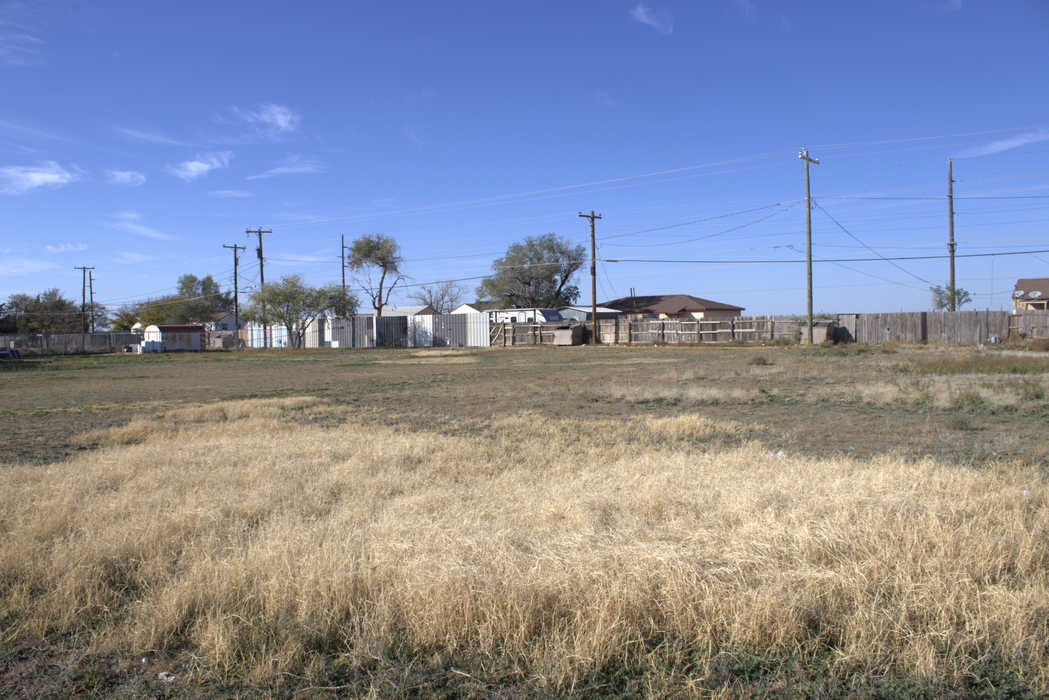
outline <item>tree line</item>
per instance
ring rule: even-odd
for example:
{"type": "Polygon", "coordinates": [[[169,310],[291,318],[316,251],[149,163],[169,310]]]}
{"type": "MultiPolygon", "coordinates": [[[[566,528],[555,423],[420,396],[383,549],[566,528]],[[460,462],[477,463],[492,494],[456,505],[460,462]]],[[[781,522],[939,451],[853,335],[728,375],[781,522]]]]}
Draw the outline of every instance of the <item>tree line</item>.
{"type": "MultiPolygon", "coordinates": [[[[54,288],[36,295],[20,293],[11,295],[5,304],[0,304],[0,333],[78,333],[109,330],[126,333],[135,325],[178,325],[209,322],[218,315],[235,311],[234,292],[224,289],[210,274],[201,278],[189,273],[180,276],[173,294],[122,305],[112,312],[99,303],[78,304],[54,288]]],[[[482,279],[475,291],[479,303],[497,307],[554,308],[575,303],[580,292],[572,280],[586,262],[585,248],[550,233],[510,245],[505,255],[493,261],[492,274],[482,279]]],[[[469,288],[455,280],[410,287],[399,245],[393,238],[380,233],[361,236],[348,249],[346,267],[354,273],[354,284],[379,317],[389,304],[395,289],[401,287],[409,299],[443,314],[450,312],[464,301],[469,288]]],[[[301,275],[293,274],[253,291],[239,316],[243,321],[284,326],[297,347],[309,327],[321,316],[348,317],[356,314],[362,302],[356,293],[334,283],[317,287],[306,282],[301,275]]]]}

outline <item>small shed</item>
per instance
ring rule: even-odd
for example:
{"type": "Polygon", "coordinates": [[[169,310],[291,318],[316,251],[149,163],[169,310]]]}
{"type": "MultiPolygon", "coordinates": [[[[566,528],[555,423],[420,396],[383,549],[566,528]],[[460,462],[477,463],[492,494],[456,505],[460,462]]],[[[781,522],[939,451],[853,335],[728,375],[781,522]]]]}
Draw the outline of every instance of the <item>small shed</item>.
{"type": "Polygon", "coordinates": [[[150,343],[159,344],[160,352],[200,352],[206,347],[207,343],[204,325],[152,325],[146,327],[143,336],[143,345],[150,343]]]}
{"type": "Polygon", "coordinates": [[[553,345],[558,346],[573,346],[582,344],[583,334],[583,325],[572,326],[555,329],[553,333],[554,338],[553,345]]]}
{"type": "MultiPolygon", "coordinates": [[[[834,320],[820,320],[813,322],[812,332],[813,344],[835,343],[836,335],[837,326],[834,320]]],[[[808,344],[808,326],[807,322],[803,322],[800,327],[801,331],[800,344],[808,344]]]]}

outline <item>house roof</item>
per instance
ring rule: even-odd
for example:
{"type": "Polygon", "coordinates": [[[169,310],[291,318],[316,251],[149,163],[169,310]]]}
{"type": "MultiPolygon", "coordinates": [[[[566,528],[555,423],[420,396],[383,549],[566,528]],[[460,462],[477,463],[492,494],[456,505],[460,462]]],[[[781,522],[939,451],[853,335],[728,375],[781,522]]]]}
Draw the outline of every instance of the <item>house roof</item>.
{"type": "MultiPolygon", "coordinates": [[[[421,305],[423,306],[400,307],[383,307],[383,316],[397,317],[404,316],[433,315],[437,315],[437,313],[430,305],[421,305]]],[[[374,309],[369,315],[375,315],[374,309]]]]}
{"type": "MultiPolygon", "coordinates": [[[[570,310],[586,312],[589,313],[593,311],[592,306],[586,305],[567,305],[565,306],[558,307],[558,311],[570,310]]],[[[619,309],[598,305],[596,309],[598,314],[605,313],[622,313],[619,309]]]]}
{"type": "Polygon", "coordinates": [[[670,315],[692,312],[713,311],[742,311],[743,307],[736,306],[682,294],[661,295],[626,297],[602,303],[601,306],[618,310],[624,313],[652,313],[670,315]]]}
{"type": "Polygon", "coordinates": [[[203,325],[186,324],[181,325],[162,325],[150,326],[150,328],[156,327],[161,333],[198,332],[202,332],[205,330],[203,325]]]}
{"type": "Polygon", "coordinates": [[[476,312],[480,312],[490,310],[494,310],[503,308],[505,304],[505,300],[491,300],[487,301],[478,301],[461,304],[456,310],[461,313],[467,308],[473,309],[476,312]]]}
{"type": "Polygon", "coordinates": [[[1049,278],[1031,278],[1027,279],[1018,279],[1014,292],[1014,299],[1021,302],[1033,301],[1037,299],[1045,300],[1049,298],[1049,278]]]}

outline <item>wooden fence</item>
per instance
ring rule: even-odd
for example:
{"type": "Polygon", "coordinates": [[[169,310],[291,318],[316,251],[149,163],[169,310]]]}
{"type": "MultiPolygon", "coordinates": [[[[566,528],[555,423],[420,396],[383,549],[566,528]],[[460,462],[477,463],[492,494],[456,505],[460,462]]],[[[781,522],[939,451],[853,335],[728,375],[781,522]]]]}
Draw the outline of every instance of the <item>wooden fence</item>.
{"type": "MultiPolygon", "coordinates": [[[[1049,337],[1049,311],[960,311],[956,312],[914,312],[875,314],[824,314],[818,319],[836,324],[834,339],[840,343],[882,344],[887,343],[970,344],[999,343],[1011,338],[1049,337]]],[[[737,342],[798,342],[807,319],[797,316],[752,316],[698,321],[606,319],[597,321],[601,344],[618,345],[665,343],[670,344],[699,344],[737,342]]],[[[553,332],[559,324],[493,324],[491,328],[491,344],[501,346],[546,344],[553,343],[553,332]]],[[[584,322],[588,343],[590,322],[584,322]]]]}

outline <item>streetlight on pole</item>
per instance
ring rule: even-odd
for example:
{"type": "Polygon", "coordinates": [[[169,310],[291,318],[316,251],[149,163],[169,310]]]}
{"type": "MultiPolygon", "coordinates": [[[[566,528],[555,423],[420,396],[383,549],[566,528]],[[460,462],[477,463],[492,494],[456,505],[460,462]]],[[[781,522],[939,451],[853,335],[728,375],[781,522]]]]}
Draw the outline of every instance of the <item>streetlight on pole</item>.
{"type": "Polygon", "coordinates": [[[806,209],[806,246],[807,278],[807,332],[809,345],[813,345],[813,295],[812,272],[811,231],[811,205],[809,175],[809,163],[819,165],[819,159],[809,157],[807,149],[803,148],[798,155],[805,163],[805,187],[806,209]]]}

